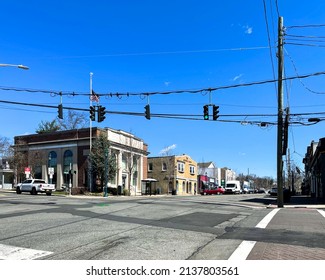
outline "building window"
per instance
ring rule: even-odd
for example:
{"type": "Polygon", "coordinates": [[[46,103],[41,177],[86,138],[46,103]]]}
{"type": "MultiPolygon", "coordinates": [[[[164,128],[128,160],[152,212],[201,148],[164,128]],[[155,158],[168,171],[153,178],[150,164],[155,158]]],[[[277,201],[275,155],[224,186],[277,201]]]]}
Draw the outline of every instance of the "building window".
{"type": "Polygon", "coordinates": [[[53,151],[51,151],[48,155],[48,167],[50,168],[54,168],[54,172],[52,180],[51,180],[53,184],[56,184],[57,180],[57,153],[53,151]]]}
{"type": "Polygon", "coordinates": [[[178,162],[177,164],[177,168],[178,172],[182,172],[183,173],[184,172],[184,168],[185,164],[182,162],[178,162]]]}
{"type": "Polygon", "coordinates": [[[40,179],[44,178],[42,176],[42,166],[40,165],[36,165],[34,169],[34,178],[36,179],[40,179]]]}
{"type": "MultiPolygon", "coordinates": [[[[64,152],[63,161],[63,180],[65,185],[67,186],[69,183],[69,171],[72,170],[73,156],[73,154],[71,150],[67,150],[64,152]]],[[[71,178],[72,180],[72,177],[71,178]]]]}
{"type": "Polygon", "coordinates": [[[191,164],[190,169],[190,174],[193,175],[195,174],[195,166],[192,166],[191,164]]]}
{"type": "Polygon", "coordinates": [[[151,172],[153,171],[153,163],[149,163],[148,166],[148,171],[151,172]]]}
{"type": "Polygon", "coordinates": [[[162,164],[162,171],[167,171],[167,164],[168,163],[164,162],[162,164]]]}

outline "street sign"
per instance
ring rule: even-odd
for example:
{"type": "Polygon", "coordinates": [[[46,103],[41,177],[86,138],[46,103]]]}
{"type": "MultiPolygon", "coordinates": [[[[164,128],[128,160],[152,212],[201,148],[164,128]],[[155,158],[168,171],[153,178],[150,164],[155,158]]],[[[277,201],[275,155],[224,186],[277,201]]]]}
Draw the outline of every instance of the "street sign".
{"type": "Polygon", "coordinates": [[[50,175],[54,175],[54,167],[49,167],[48,170],[48,174],[50,175]]]}

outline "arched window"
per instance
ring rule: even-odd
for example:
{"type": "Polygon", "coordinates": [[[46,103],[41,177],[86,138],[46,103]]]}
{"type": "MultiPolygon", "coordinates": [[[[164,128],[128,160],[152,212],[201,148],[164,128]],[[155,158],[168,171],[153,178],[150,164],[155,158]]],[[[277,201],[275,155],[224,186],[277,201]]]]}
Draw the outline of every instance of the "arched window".
{"type": "Polygon", "coordinates": [[[53,151],[51,151],[48,155],[48,168],[54,168],[54,175],[53,173],[52,178],[51,180],[51,175],[49,175],[49,181],[54,184],[56,184],[57,180],[57,153],[53,151]]]}
{"type": "MultiPolygon", "coordinates": [[[[71,150],[67,150],[64,152],[63,159],[63,180],[64,185],[68,186],[70,177],[69,176],[69,171],[72,170],[73,158],[73,154],[71,150]]],[[[72,175],[71,179],[72,181],[72,177],[73,177],[72,175]]]]}

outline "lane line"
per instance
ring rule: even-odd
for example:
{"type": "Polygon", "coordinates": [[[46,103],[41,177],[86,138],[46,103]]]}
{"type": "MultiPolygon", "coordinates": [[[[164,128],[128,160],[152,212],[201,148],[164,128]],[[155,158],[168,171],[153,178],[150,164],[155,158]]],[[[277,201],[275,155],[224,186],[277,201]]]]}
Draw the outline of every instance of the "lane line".
{"type": "Polygon", "coordinates": [[[316,210],[322,215],[325,219],[325,211],[323,210],[316,210]]]}
{"type": "Polygon", "coordinates": [[[245,240],[241,242],[241,243],[228,259],[229,260],[246,260],[246,259],[256,243],[256,241],[247,241],[245,240]]]}
{"type": "Polygon", "coordinates": [[[277,208],[275,209],[274,209],[263,218],[255,227],[258,228],[266,228],[268,224],[276,214],[281,208],[277,208]]]}
{"type": "Polygon", "coordinates": [[[48,255],[52,254],[53,252],[31,249],[6,245],[0,244],[0,260],[31,260],[39,258],[48,255]]]}

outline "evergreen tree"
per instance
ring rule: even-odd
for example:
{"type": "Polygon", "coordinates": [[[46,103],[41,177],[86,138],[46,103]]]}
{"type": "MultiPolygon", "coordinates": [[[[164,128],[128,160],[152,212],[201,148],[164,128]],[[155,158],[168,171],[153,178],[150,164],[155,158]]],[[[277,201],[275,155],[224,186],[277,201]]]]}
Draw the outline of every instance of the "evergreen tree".
{"type": "Polygon", "coordinates": [[[100,181],[100,186],[101,188],[105,187],[105,180],[109,181],[109,180],[113,179],[116,173],[116,161],[115,156],[110,154],[109,146],[110,147],[109,141],[105,133],[101,133],[97,139],[93,143],[90,155],[90,160],[93,174],[96,174],[96,179],[100,181]],[[107,169],[107,174],[104,173],[107,169]]]}

